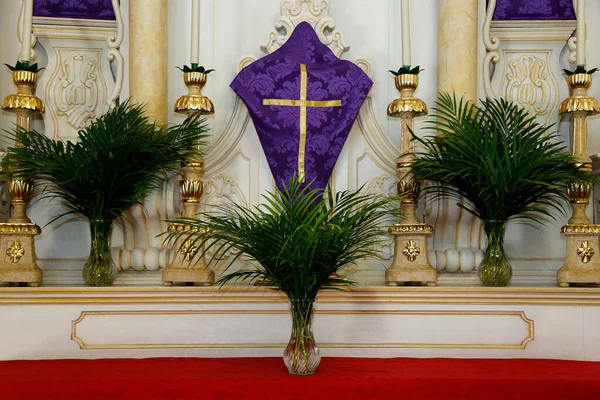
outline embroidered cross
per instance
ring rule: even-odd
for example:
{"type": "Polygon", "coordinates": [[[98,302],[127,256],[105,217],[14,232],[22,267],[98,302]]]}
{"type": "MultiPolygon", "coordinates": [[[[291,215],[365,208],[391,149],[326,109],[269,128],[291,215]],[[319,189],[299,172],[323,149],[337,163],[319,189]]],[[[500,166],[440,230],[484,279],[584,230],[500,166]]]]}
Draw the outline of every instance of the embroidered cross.
{"type": "Polygon", "coordinates": [[[300,107],[300,136],[298,154],[298,177],[300,182],[303,182],[305,178],[305,153],[306,149],[307,109],[309,107],[325,108],[328,107],[338,107],[342,105],[341,100],[328,100],[324,101],[316,100],[307,100],[307,92],[308,82],[306,64],[300,64],[301,69],[300,82],[300,99],[263,99],[263,105],[278,106],[300,107]]]}

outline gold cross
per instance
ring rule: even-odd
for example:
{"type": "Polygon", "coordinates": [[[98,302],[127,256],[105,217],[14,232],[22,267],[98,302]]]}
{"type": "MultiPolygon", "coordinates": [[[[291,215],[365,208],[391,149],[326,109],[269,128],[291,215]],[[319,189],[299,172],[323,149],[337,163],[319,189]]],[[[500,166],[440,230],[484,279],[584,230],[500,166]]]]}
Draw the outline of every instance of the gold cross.
{"type": "Polygon", "coordinates": [[[300,89],[300,99],[263,99],[263,105],[280,106],[300,107],[300,137],[298,155],[298,177],[300,182],[303,182],[305,178],[305,161],[306,139],[307,117],[307,107],[314,107],[321,108],[342,106],[341,100],[329,100],[325,101],[313,100],[307,100],[307,88],[308,84],[307,80],[307,70],[305,64],[301,64],[300,89]]]}

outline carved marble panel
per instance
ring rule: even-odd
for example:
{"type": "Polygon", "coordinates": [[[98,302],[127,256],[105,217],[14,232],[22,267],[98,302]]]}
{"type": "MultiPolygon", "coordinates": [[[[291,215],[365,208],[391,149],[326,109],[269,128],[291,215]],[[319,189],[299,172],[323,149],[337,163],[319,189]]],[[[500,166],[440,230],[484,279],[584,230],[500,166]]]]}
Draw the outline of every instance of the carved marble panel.
{"type": "Polygon", "coordinates": [[[58,127],[55,132],[55,136],[62,137],[68,136],[59,132],[69,131],[75,132],[86,127],[90,122],[105,112],[109,106],[106,101],[107,93],[107,85],[101,70],[102,49],[85,49],[54,47],[57,60],[57,68],[49,80],[46,93],[50,95],[46,101],[48,111],[58,127]]]}
{"type": "Polygon", "coordinates": [[[538,51],[534,50],[526,53],[522,51],[514,51],[506,49],[502,53],[504,66],[500,69],[501,77],[499,88],[500,96],[525,108],[538,117],[539,122],[546,125],[556,121],[559,103],[559,94],[560,90],[556,76],[557,72],[552,69],[552,49],[538,51]]]}

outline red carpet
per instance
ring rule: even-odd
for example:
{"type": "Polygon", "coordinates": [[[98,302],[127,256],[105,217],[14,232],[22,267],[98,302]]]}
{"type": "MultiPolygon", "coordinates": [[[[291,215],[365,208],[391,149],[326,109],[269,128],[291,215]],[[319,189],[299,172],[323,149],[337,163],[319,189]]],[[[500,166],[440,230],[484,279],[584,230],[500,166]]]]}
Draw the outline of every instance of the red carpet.
{"type": "Polygon", "coordinates": [[[19,399],[83,399],[87,400],[102,399],[296,399],[309,400],[318,399],[447,399],[508,400],[527,399],[560,400],[589,400],[600,399],[600,363],[548,360],[498,359],[388,359],[324,358],[316,374],[308,377],[289,376],[281,358],[206,359],[192,359],[161,358],[157,359],[126,359],[31,361],[14,361],[0,362],[0,400],[19,399]]]}

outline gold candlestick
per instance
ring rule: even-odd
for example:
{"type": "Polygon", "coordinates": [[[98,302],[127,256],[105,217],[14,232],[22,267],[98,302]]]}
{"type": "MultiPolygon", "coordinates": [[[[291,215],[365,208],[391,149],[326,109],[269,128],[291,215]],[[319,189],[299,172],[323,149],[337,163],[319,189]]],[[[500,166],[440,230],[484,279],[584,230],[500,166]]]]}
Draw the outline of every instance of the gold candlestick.
{"type": "Polygon", "coordinates": [[[415,179],[411,172],[411,168],[415,158],[414,144],[411,140],[411,131],[414,131],[414,117],[427,115],[427,105],[421,100],[413,96],[418,86],[418,74],[401,74],[395,77],[396,88],[400,91],[400,97],[389,104],[387,112],[390,117],[401,118],[402,122],[401,142],[402,148],[402,153],[396,164],[396,169],[399,180],[397,186],[399,194],[404,193],[406,197],[402,200],[401,205],[404,217],[402,221],[391,226],[388,231],[395,236],[395,242],[393,262],[386,272],[386,283],[392,286],[408,284],[425,284],[429,286],[436,286],[437,272],[431,265],[428,258],[427,243],[427,237],[433,234],[433,227],[428,224],[421,223],[416,215],[416,211],[421,187],[421,182],[415,179]]]}
{"type": "MultiPolygon", "coordinates": [[[[186,235],[185,239],[178,240],[175,244],[175,248],[179,250],[171,264],[163,270],[162,278],[165,286],[176,284],[213,285],[215,276],[214,271],[208,267],[200,248],[193,243],[193,238],[186,235]]],[[[194,160],[182,168],[182,179],[180,183],[180,193],[183,204],[185,218],[197,218],[201,198],[203,194],[204,161],[200,155],[194,160]]],[[[214,114],[214,106],[210,99],[202,95],[201,91],[207,81],[207,74],[200,72],[185,72],[184,81],[188,89],[188,94],[180,97],[175,103],[174,111],[180,113],[209,115],[214,114]]],[[[189,230],[189,227],[179,224],[173,224],[168,227],[169,232],[175,232],[196,233],[189,230]]]]}
{"type": "MultiPolygon", "coordinates": [[[[566,225],[561,228],[561,232],[566,238],[566,257],[565,264],[557,271],[557,279],[560,287],[567,287],[572,284],[600,284],[600,260],[595,253],[600,247],[600,225],[591,223],[585,212],[588,205],[592,187],[591,183],[574,181],[568,184],[567,191],[572,208],[572,216],[566,225]]],[[[563,101],[560,108],[560,113],[572,115],[572,154],[591,172],[591,160],[587,153],[587,139],[588,133],[587,116],[600,113],[600,107],[597,100],[586,93],[592,84],[592,74],[579,73],[568,76],[568,82],[572,95],[563,101]]]]}
{"type": "MultiPolygon", "coordinates": [[[[8,180],[8,187],[13,213],[7,223],[0,223],[0,252],[5,256],[0,259],[0,282],[34,286],[39,286],[42,282],[42,272],[36,263],[35,246],[35,236],[41,233],[41,228],[32,222],[27,215],[27,207],[34,194],[34,185],[31,180],[17,178],[8,180]]],[[[2,103],[2,109],[16,112],[16,124],[19,128],[30,130],[32,114],[36,112],[44,112],[43,101],[34,95],[34,91],[38,77],[36,72],[17,70],[12,72],[13,82],[17,88],[17,93],[7,96],[2,103]]],[[[16,147],[22,144],[17,142],[16,147]]]]}

